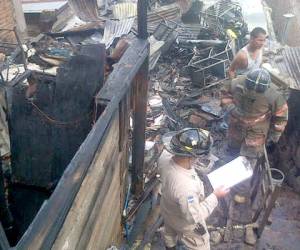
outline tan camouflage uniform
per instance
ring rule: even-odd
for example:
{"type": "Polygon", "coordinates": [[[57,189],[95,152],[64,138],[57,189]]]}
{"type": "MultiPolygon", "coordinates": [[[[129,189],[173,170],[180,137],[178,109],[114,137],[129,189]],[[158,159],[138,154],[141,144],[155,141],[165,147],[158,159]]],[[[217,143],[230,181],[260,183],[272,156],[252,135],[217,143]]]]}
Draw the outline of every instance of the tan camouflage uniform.
{"type": "Polygon", "coordinates": [[[267,139],[268,138],[277,143],[286,126],[288,118],[288,106],[283,96],[272,87],[268,88],[265,93],[258,93],[252,90],[251,91],[244,87],[246,76],[240,76],[235,79],[224,84],[222,91],[222,98],[221,102],[223,106],[232,106],[233,108],[230,114],[228,134],[228,144],[231,149],[240,149],[240,155],[256,158],[263,154],[263,147],[267,139]]]}
{"type": "MultiPolygon", "coordinates": [[[[272,87],[268,88],[264,93],[258,93],[247,89],[244,85],[246,76],[240,76],[230,81],[226,82],[223,87],[222,92],[221,102],[224,107],[232,108],[229,119],[229,126],[227,136],[229,149],[236,153],[248,157],[254,170],[257,162],[258,158],[262,156],[264,151],[264,145],[267,139],[277,142],[284,130],[288,119],[288,106],[283,96],[272,87]]],[[[252,213],[250,202],[250,197],[259,183],[258,176],[245,181],[232,189],[232,195],[238,194],[239,197],[245,197],[245,204],[240,215],[233,218],[240,223],[250,223],[252,219],[252,213]]]]}

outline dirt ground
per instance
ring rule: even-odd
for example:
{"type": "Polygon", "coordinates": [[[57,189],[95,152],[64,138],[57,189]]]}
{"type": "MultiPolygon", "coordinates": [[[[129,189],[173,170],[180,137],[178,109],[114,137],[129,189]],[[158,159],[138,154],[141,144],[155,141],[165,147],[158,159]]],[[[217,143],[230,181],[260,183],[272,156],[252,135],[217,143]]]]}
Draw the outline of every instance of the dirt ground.
{"type": "MultiPolygon", "coordinates": [[[[226,249],[231,250],[248,250],[252,249],[265,250],[298,250],[300,243],[300,196],[287,187],[283,187],[277,200],[275,208],[273,210],[270,218],[272,222],[272,224],[266,227],[261,237],[258,241],[256,247],[248,246],[242,242],[242,236],[238,239],[233,240],[228,243],[222,243],[215,246],[213,244],[211,247],[212,250],[222,250],[226,249]]],[[[158,250],[165,250],[161,234],[162,229],[161,227],[154,236],[150,247],[149,243],[145,249],[158,250]]],[[[177,247],[178,250],[183,248],[177,247]]]]}

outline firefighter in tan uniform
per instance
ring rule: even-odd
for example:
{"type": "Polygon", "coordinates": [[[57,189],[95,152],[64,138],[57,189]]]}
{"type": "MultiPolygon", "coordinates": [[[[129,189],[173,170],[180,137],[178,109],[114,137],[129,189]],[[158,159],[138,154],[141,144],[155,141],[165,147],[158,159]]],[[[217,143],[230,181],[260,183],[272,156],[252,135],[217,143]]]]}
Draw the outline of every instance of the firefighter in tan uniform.
{"type": "MultiPolygon", "coordinates": [[[[263,155],[264,151],[264,147],[266,143],[277,143],[286,126],[288,118],[288,106],[283,96],[271,86],[271,81],[269,73],[263,69],[255,69],[244,76],[240,76],[226,83],[222,90],[222,97],[221,104],[228,110],[230,110],[229,117],[229,126],[227,135],[228,143],[228,148],[232,155],[238,154],[247,157],[252,163],[252,167],[255,167],[257,159],[263,155]]],[[[250,196],[252,191],[251,179],[233,188],[234,201],[241,204],[243,203],[248,204],[243,211],[244,220],[247,216],[251,220],[250,196]]],[[[252,245],[256,243],[256,238],[251,229],[247,227],[245,242],[252,245]]]]}
{"type": "Polygon", "coordinates": [[[193,167],[193,162],[197,155],[202,154],[208,150],[211,142],[209,137],[207,131],[188,128],[178,132],[171,132],[164,135],[163,139],[166,150],[172,153],[163,155],[159,161],[159,167],[161,168],[162,186],[161,211],[164,221],[164,238],[167,249],[176,249],[178,239],[184,245],[186,249],[210,249],[209,238],[205,221],[212,212],[218,203],[217,198],[225,196],[229,191],[222,188],[217,189],[213,193],[206,197],[204,195],[204,189],[203,184],[199,178],[193,167]]]}
{"type": "Polygon", "coordinates": [[[8,182],[10,178],[11,173],[10,160],[10,142],[8,126],[6,115],[7,106],[6,103],[5,89],[0,85],[0,158],[1,156],[0,163],[0,220],[6,232],[9,230],[11,230],[13,221],[11,213],[8,206],[6,198],[6,194],[8,182]]]}

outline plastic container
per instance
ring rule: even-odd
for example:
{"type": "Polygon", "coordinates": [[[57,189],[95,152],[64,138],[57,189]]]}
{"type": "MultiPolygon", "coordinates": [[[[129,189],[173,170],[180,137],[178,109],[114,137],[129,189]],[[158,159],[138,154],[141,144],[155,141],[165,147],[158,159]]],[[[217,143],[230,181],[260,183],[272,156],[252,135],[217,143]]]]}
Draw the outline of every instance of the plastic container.
{"type": "Polygon", "coordinates": [[[278,169],[274,168],[270,168],[271,172],[272,182],[274,185],[281,186],[284,180],[285,176],[283,172],[278,169]]]}

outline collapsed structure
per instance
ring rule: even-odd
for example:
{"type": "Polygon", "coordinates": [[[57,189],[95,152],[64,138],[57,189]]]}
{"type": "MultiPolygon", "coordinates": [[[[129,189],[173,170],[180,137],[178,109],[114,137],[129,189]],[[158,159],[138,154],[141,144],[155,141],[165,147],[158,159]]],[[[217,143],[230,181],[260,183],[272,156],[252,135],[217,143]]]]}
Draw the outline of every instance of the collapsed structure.
{"type": "MultiPolygon", "coordinates": [[[[105,249],[112,245],[121,245],[124,238],[132,245],[136,238],[143,238],[138,244],[140,248],[152,242],[155,232],[162,223],[161,218],[152,215],[155,219],[145,234],[140,222],[151,206],[151,200],[154,207],[159,179],[156,161],[162,151],[160,135],[170,130],[176,130],[186,127],[200,127],[209,130],[215,140],[211,153],[199,159],[197,170],[202,177],[226,161],[224,157],[225,134],[227,127],[220,105],[219,88],[226,76],[226,71],[236,51],[247,42],[248,29],[239,4],[229,0],[213,1],[167,1],[148,3],[144,1],[119,3],[92,0],[88,1],[73,0],[68,2],[75,14],[65,25],[55,25],[44,34],[32,40],[30,46],[25,48],[20,41],[17,47],[5,52],[6,56],[1,69],[2,82],[6,85],[12,149],[12,208],[20,233],[17,240],[16,249],[105,249]],[[147,84],[148,68],[150,72],[150,85],[147,84]],[[24,202],[23,194],[32,197],[24,202]],[[20,211],[20,206],[24,206],[25,214],[20,211]]],[[[299,87],[297,73],[292,67],[294,48],[283,48],[271,39],[266,49],[270,63],[263,66],[270,71],[274,83],[285,93],[292,88],[289,101],[293,120],[276,150],[283,152],[282,147],[294,147],[299,143],[287,144],[286,138],[296,138],[298,117],[296,101],[299,87]],[[288,64],[290,69],[283,70],[288,64]],[[281,74],[287,71],[289,76],[281,74]]],[[[232,242],[234,229],[242,229],[221,208],[215,220],[209,223],[211,232],[227,242],[232,242]]],[[[255,217],[263,216],[258,232],[261,234],[276,198],[270,175],[266,167],[263,171],[266,177],[265,200],[255,217]]],[[[299,164],[288,164],[290,183],[297,183],[299,164]]],[[[273,163],[286,160],[287,153],[271,159],[273,163]]],[[[299,154],[295,154],[291,160],[296,161],[299,154]]],[[[267,160],[261,166],[269,165],[267,160]]],[[[291,150],[296,153],[298,147],[291,150]]]]}

